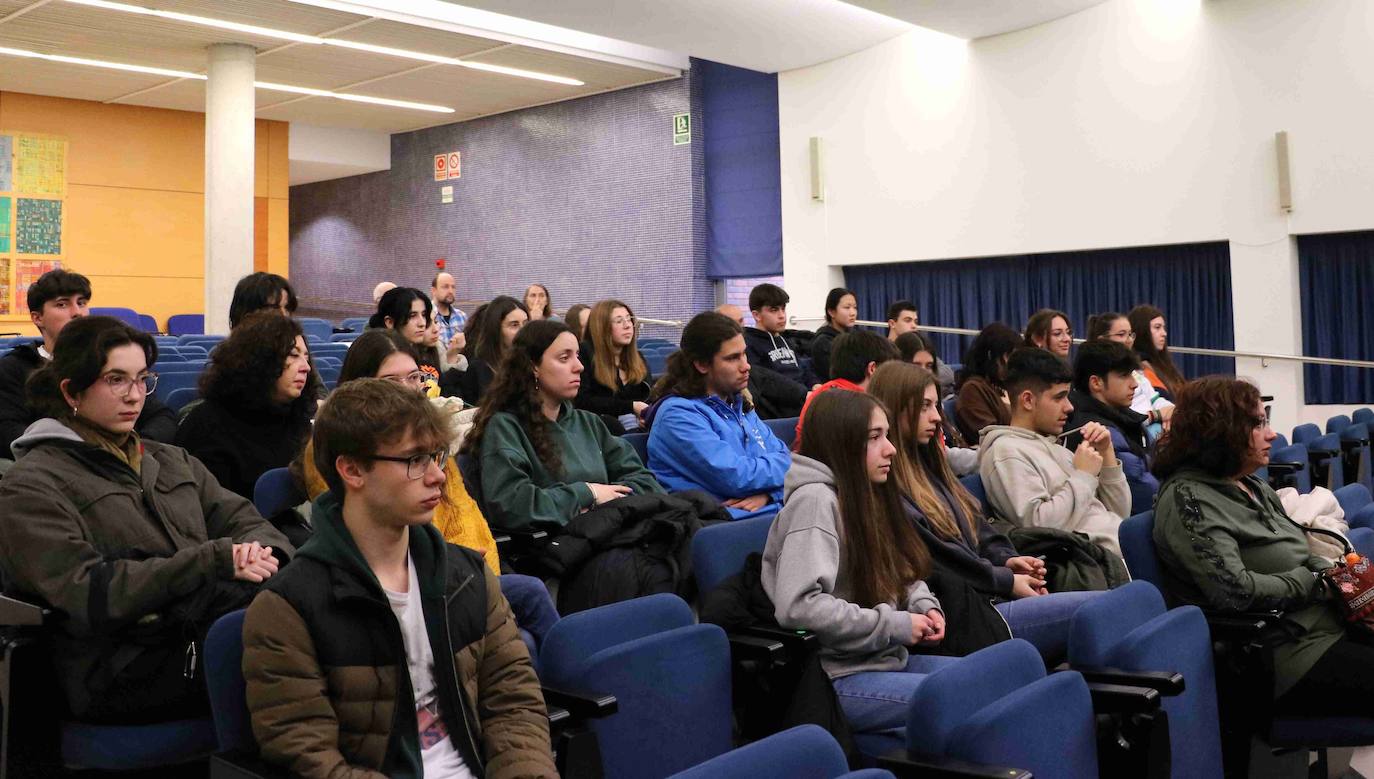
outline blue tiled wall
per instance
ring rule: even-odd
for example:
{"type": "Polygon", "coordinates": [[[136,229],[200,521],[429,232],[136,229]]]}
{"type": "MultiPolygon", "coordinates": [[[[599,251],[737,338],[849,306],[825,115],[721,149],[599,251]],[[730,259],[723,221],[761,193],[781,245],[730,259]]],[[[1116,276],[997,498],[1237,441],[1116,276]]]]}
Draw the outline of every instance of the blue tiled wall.
{"type": "Polygon", "coordinates": [[[549,287],[557,309],[614,295],[625,299],[642,316],[682,320],[713,305],[713,287],[707,277],[702,143],[673,146],[671,116],[690,110],[700,117],[698,91],[689,77],[392,137],[392,170],[291,188],[290,273],[305,310],[331,317],[371,309],[371,289],[381,279],[427,288],[439,257],[458,280],[460,300],[486,300],[497,294],[520,295],[528,283],[537,281],[549,287]],[[462,178],[442,183],[433,181],[433,155],[454,150],[462,152],[462,178]],[[441,204],[441,187],[454,186],[454,203],[441,204]]]}

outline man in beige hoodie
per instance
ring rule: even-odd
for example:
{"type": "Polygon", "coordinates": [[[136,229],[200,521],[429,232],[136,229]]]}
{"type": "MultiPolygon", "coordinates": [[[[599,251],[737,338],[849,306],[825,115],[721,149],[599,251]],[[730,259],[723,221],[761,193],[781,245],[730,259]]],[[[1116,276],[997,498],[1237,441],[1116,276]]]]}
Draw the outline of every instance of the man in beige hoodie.
{"type": "Polygon", "coordinates": [[[1068,399],[1073,370],[1060,358],[1045,350],[1027,347],[1014,351],[1008,361],[1005,384],[1011,403],[1011,425],[988,427],[982,431],[979,469],[990,505],[999,517],[1020,527],[1046,527],[1085,534],[1095,543],[1119,556],[1118,527],[1131,508],[1129,487],[1113,448],[1107,428],[1093,421],[1078,430],[1084,440],[1073,453],[1059,444],[1063,428],[1074,408],[1068,399]]]}

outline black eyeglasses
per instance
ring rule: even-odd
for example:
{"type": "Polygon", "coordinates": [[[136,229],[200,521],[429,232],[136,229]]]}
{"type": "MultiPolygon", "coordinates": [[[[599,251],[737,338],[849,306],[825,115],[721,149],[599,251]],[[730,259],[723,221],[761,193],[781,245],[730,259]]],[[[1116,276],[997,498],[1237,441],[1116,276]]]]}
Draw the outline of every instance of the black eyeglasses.
{"type": "Polygon", "coordinates": [[[426,473],[429,463],[433,462],[442,471],[449,457],[449,450],[445,447],[429,453],[422,453],[405,457],[393,456],[371,455],[367,459],[378,461],[405,463],[407,467],[407,477],[412,480],[419,479],[426,473]]]}

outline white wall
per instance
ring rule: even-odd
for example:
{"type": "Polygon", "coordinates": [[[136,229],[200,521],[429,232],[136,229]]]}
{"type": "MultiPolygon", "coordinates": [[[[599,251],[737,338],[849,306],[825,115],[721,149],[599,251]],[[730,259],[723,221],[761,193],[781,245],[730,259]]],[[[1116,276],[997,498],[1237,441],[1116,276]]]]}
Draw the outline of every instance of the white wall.
{"type": "Polygon", "coordinates": [[[391,139],[388,133],[354,129],[315,126],[292,123],[290,130],[289,144],[290,186],[391,169],[391,139]]]}
{"type": "MultiPolygon", "coordinates": [[[[796,315],[815,315],[843,265],[1222,240],[1230,241],[1236,348],[1294,354],[1301,350],[1294,234],[1374,228],[1374,8],[1368,0],[1111,0],[1099,6],[1025,31],[968,42],[920,30],[852,56],[779,75],[785,272],[796,315]],[[1274,132],[1289,131],[1295,211],[1288,216],[1278,209],[1274,132]],[[826,202],[809,197],[808,138],[825,138],[826,202]]],[[[1309,414],[1325,420],[1324,409],[1301,409],[1301,376],[1294,364],[1238,361],[1238,373],[1258,378],[1266,392],[1277,395],[1276,421],[1282,431],[1309,414]]],[[[1186,333],[1174,333],[1178,345],[1190,345],[1186,333]]]]}

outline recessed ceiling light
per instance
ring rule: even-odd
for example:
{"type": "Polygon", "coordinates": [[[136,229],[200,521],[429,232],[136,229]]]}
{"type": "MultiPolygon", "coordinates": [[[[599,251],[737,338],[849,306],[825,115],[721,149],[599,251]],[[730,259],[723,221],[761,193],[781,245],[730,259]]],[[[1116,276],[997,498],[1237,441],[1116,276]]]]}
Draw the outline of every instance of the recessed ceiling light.
{"type": "MultiPolygon", "coordinates": [[[[162,68],[42,53],[0,46],[0,56],[8,56],[40,59],[55,62],[177,78],[206,81],[206,74],[162,68]]],[[[444,106],[378,97],[335,92],[327,90],[265,82],[254,82],[257,88],[356,102],[441,113],[454,113],[455,109],[444,106]]]]}
{"type": "Polygon", "coordinates": [[[504,66],[473,62],[455,58],[336,38],[326,38],[177,12],[160,10],[106,0],[66,0],[72,3],[109,10],[156,17],[265,37],[274,38],[310,45],[326,45],[432,63],[450,65],[573,86],[584,86],[585,82],[577,79],[504,66]]]}

